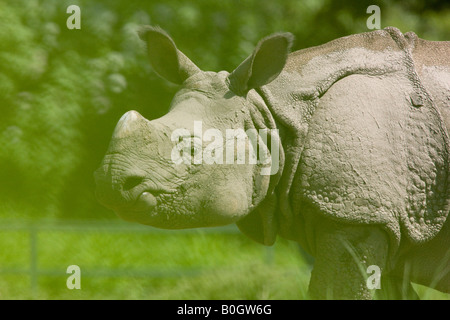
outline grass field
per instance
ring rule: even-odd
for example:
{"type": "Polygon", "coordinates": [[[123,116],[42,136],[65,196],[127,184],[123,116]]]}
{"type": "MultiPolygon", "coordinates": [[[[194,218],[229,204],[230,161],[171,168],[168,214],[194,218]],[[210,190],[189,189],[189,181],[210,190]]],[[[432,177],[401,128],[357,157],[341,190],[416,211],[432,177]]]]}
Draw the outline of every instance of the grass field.
{"type": "Polygon", "coordinates": [[[149,228],[120,223],[112,225],[108,223],[106,228],[100,224],[84,224],[75,226],[33,223],[38,229],[20,227],[16,224],[0,231],[0,270],[0,299],[206,299],[304,299],[309,276],[309,266],[302,260],[295,243],[281,240],[271,249],[253,242],[232,229],[218,230],[210,229],[175,232],[163,232],[149,228]],[[81,270],[81,290],[69,290],[66,285],[67,276],[66,271],[69,265],[78,265],[81,270]],[[35,263],[37,277],[31,277],[29,271],[35,263]],[[36,240],[32,245],[31,236],[36,240]]]}
{"type": "MultiPolygon", "coordinates": [[[[184,231],[162,231],[127,223],[57,223],[45,221],[31,223],[2,223],[0,231],[0,299],[305,299],[310,275],[310,266],[300,253],[297,244],[279,238],[273,247],[268,248],[256,243],[237,232],[235,228],[217,229],[203,229],[184,231]],[[66,272],[68,265],[78,265],[81,270],[81,290],[69,290],[65,283],[69,276],[66,272]]],[[[449,299],[448,295],[417,286],[420,297],[427,299],[449,299]]]]}

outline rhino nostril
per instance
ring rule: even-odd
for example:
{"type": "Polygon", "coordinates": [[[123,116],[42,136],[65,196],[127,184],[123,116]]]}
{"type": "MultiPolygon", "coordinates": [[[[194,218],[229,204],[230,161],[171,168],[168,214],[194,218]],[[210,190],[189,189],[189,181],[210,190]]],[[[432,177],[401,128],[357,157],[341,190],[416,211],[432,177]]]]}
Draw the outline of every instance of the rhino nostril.
{"type": "Polygon", "coordinates": [[[136,177],[131,177],[127,178],[123,186],[123,190],[126,191],[128,191],[134,188],[142,183],[144,179],[142,177],[138,177],[134,176],[136,177]]]}

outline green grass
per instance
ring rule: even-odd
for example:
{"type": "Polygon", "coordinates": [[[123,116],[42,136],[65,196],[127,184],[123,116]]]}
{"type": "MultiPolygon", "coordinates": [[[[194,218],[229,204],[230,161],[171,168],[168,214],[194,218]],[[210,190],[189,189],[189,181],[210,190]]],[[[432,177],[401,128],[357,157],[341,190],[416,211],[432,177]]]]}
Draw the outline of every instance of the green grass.
{"type": "Polygon", "coordinates": [[[39,229],[35,236],[36,264],[40,274],[34,287],[28,271],[33,257],[29,230],[13,228],[0,231],[0,269],[13,273],[0,273],[0,299],[270,299],[305,299],[309,275],[308,265],[303,261],[296,244],[282,239],[272,248],[264,247],[236,232],[214,233],[214,229],[206,230],[177,231],[163,232],[143,227],[135,227],[130,224],[117,224],[129,229],[119,229],[115,223],[110,229],[97,224],[84,231],[78,227],[70,228],[38,223],[39,229]],[[70,290],[66,287],[67,267],[74,264],[81,268],[81,290],[70,290]]]}
{"type": "MultiPolygon", "coordinates": [[[[0,299],[305,299],[310,275],[310,267],[300,253],[296,243],[279,238],[274,246],[268,248],[256,243],[234,230],[202,229],[183,231],[163,231],[127,223],[69,223],[59,224],[38,221],[32,224],[38,227],[33,248],[30,230],[25,223],[14,224],[7,228],[5,223],[0,224],[0,276],[0,299]],[[78,265],[81,269],[81,290],[69,290],[65,283],[69,276],[66,272],[68,265],[78,265]],[[33,282],[29,272],[33,255],[39,275],[33,282]]],[[[414,285],[420,296],[426,299],[449,299],[448,295],[423,287],[414,285]]]]}

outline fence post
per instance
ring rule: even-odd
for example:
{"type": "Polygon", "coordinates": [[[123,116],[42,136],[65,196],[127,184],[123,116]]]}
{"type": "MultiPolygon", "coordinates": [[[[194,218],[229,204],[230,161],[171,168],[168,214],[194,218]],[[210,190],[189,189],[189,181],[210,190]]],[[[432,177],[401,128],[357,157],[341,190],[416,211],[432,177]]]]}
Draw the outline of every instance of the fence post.
{"type": "Polygon", "coordinates": [[[265,260],[268,265],[273,265],[274,263],[275,258],[274,255],[274,247],[272,246],[269,246],[265,247],[265,260]]]}
{"type": "Polygon", "coordinates": [[[38,278],[37,265],[38,256],[37,249],[37,230],[36,228],[32,223],[29,228],[30,238],[30,268],[29,272],[30,274],[30,278],[31,290],[32,298],[35,298],[37,293],[37,276],[38,278]]]}

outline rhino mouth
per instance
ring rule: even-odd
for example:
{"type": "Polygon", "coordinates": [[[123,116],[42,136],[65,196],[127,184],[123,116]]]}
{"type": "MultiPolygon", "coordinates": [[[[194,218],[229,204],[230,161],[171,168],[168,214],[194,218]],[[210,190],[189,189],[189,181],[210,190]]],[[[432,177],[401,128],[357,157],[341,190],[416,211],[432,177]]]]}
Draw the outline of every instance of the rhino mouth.
{"type": "Polygon", "coordinates": [[[136,198],[135,202],[128,208],[128,209],[132,211],[136,211],[138,212],[151,210],[156,207],[157,203],[157,195],[161,193],[162,192],[154,191],[147,190],[143,192],[136,198]]]}
{"type": "Polygon", "coordinates": [[[135,201],[126,206],[121,206],[123,207],[113,209],[119,217],[125,219],[123,220],[140,222],[144,220],[150,216],[156,215],[156,210],[160,197],[165,196],[172,194],[172,192],[168,192],[164,190],[155,190],[147,189],[142,192],[136,197],[135,201]]]}

